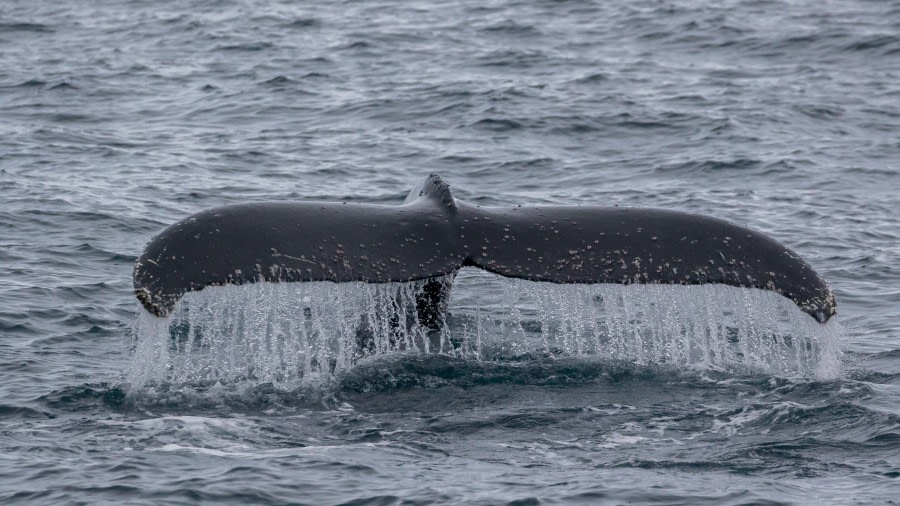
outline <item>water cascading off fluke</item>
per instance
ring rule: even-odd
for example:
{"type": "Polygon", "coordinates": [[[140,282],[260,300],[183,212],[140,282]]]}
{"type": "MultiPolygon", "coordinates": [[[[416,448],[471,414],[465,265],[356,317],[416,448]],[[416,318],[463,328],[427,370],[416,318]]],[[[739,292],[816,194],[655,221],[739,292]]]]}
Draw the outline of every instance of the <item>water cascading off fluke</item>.
{"type": "Polygon", "coordinates": [[[500,276],[502,297],[528,292],[536,302],[507,304],[505,335],[510,336],[518,324],[522,350],[530,347],[537,327],[541,347],[562,349],[567,353],[593,353],[631,361],[682,364],[781,364],[762,368],[791,374],[834,354],[809,340],[810,329],[823,329],[835,311],[834,297],[821,277],[793,251],[761,233],[715,218],[668,210],[580,206],[488,208],[457,201],[439,176],[429,176],[413,189],[403,206],[301,202],[236,204],[203,211],[174,224],[152,239],[134,267],[135,292],[144,309],[137,327],[171,337],[170,343],[138,338],[138,357],[151,363],[168,362],[168,373],[146,369],[134,377],[172,379],[182,370],[184,378],[253,377],[281,381],[335,373],[364,356],[406,350],[464,353],[477,358],[512,345],[492,344],[486,321],[473,326],[461,308],[458,329],[446,322],[454,277],[464,267],[476,267],[500,276]],[[793,349],[797,360],[782,357],[792,351],[769,351],[764,342],[780,343],[793,349]],[[540,317],[522,320],[520,308],[536,307],[540,317]],[[791,330],[767,322],[788,319],[791,330]],[[693,309],[716,305],[714,312],[693,309]],[[792,337],[801,326],[805,338],[792,337]],[[769,310],[780,306],[776,319],[769,310]]]}

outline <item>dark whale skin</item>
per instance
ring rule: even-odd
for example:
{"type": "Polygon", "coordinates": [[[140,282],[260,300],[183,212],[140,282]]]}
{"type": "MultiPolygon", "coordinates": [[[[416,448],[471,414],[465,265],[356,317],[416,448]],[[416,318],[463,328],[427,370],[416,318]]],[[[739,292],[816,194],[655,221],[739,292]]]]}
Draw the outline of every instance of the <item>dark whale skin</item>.
{"type": "MultiPolygon", "coordinates": [[[[173,224],[151,240],[134,266],[135,294],[149,312],[165,317],[184,293],[209,286],[258,282],[327,281],[400,282],[436,278],[455,273],[461,266],[474,266],[508,277],[555,283],[721,284],[773,291],[791,300],[802,310],[823,324],[837,312],[834,297],[827,285],[808,263],[784,245],[759,232],[719,219],[691,213],[657,209],[581,206],[559,206],[496,208],[476,206],[453,198],[447,184],[432,174],[413,189],[403,206],[306,202],[298,203],[250,203],[225,206],[202,211],[173,224]]],[[[423,321],[433,321],[444,308],[450,277],[430,287],[420,306],[423,321]]]]}

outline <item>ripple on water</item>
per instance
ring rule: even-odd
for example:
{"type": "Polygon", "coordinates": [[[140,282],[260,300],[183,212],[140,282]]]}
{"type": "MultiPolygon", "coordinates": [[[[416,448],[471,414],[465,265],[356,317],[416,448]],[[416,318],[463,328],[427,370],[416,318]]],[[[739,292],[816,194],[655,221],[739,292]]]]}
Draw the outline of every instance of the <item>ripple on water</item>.
{"type": "MultiPolygon", "coordinates": [[[[731,2],[474,1],[429,3],[207,1],[165,2],[44,2],[5,0],[0,8],[0,391],[0,503],[381,503],[667,503],[704,504],[881,502],[898,495],[900,249],[897,204],[897,2],[744,0],[731,2]],[[586,204],[666,207],[733,219],[775,235],[811,262],[835,290],[846,334],[833,338],[796,328],[777,301],[713,292],[733,314],[707,320],[693,308],[711,302],[705,294],[545,289],[459,276],[445,331],[423,336],[376,315],[368,320],[388,324],[370,356],[354,355],[368,289],[267,292],[210,292],[187,302],[228,315],[176,317],[129,343],[127,328],[133,323],[132,262],[151,235],[198,209],[250,200],[352,200],[390,204],[401,201],[412,181],[438,169],[466,200],[483,205],[586,204]],[[286,323],[307,326],[305,353],[283,353],[301,338],[277,333],[286,323]]],[[[384,308],[396,303],[395,288],[382,288],[384,308]]]]}

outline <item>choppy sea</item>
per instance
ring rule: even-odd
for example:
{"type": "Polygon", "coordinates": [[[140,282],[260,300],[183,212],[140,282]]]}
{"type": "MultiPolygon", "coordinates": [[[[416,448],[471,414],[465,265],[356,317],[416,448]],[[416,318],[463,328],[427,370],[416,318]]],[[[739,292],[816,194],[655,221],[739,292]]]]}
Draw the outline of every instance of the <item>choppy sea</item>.
{"type": "MultiPolygon", "coordinates": [[[[413,1],[7,1],[0,2],[0,503],[7,504],[897,504],[900,500],[900,9],[896,1],[861,0],[413,1]],[[587,295],[464,271],[456,281],[445,340],[430,349],[393,349],[337,368],[340,357],[320,359],[315,374],[288,374],[315,366],[290,362],[310,353],[272,352],[250,326],[228,337],[227,354],[190,349],[174,321],[153,330],[132,294],[132,265],[151,236],[191,213],[228,202],[317,200],[399,204],[415,182],[428,173],[441,173],[457,197],[483,206],[577,204],[660,207],[712,215],[760,230],[800,253],[829,283],[839,304],[834,326],[811,341],[753,340],[759,319],[737,318],[718,341],[709,337],[720,320],[704,321],[705,348],[683,324],[673,335],[635,332],[621,325],[573,328],[571,309],[589,300],[617,300],[618,310],[637,303],[645,318],[666,299],[683,308],[722,303],[732,292],[635,293],[602,286],[587,295]],[[678,339],[693,339],[689,353],[677,355],[678,339]]],[[[193,302],[226,315],[262,307],[281,322],[320,311],[318,340],[354,318],[341,310],[377,311],[378,297],[354,298],[372,287],[257,287],[241,296],[222,291],[193,302]]]]}

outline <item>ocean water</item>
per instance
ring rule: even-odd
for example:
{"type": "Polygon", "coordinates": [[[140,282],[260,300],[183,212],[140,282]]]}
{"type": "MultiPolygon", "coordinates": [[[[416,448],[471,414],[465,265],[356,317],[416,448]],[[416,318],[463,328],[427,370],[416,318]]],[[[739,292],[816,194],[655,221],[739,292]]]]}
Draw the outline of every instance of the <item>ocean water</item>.
{"type": "Polygon", "coordinates": [[[900,5],[890,1],[602,1],[308,2],[233,0],[64,2],[7,0],[0,4],[0,503],[61,504],[569,504],[897,504],[900,493],[900,5]],[[428,173],[442,174],[458,198],[482,205],[581,204],[660,207],[714,215],[763,231],[797,251],[830,283],[839,304],[834,322],[822,327],[769,293],[707,286],[674,292],[638,287],[563,287],[508,280],[466,269],[455,280],[450,317],[441,333],[388,335],[373,324],[375,356],[355,356],[347,342],[363,314],[377,324],[385,304],[406,298],[417,287],[315,284],[226,287],[191,295],[170,321],[143,314],[131,290],[132,265],[149,239],[173,222],[204,208],[235,202],[323,200],[399,204],[415,182],[428,173]]]}

